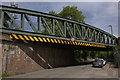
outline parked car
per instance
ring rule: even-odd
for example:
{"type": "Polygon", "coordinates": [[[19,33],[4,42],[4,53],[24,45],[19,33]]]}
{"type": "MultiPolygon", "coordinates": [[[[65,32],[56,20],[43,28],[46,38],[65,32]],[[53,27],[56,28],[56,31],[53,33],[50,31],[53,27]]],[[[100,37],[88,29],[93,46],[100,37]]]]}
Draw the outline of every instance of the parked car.
{"type": "Polygon", "coordinates": [[[100,58],[102,59],[97,59],[100,60],[103,62],[103,66],[105,66],[107,62],[107,60],[100,58]]]}
{"type": "Polygon", "coordinates": [[[103,67],[105,63],[104,60],[100,59],[98,59],[94,61],[92,65],[94,66],[92,67],[101,67],[102,68],[103,67]]]}
{"type": "Polygon", "coordinates": [[[108,59],[106,58],[104,58],[104,60],[106,63],[105,64],[109,63],[108,62],[108,59]]]}

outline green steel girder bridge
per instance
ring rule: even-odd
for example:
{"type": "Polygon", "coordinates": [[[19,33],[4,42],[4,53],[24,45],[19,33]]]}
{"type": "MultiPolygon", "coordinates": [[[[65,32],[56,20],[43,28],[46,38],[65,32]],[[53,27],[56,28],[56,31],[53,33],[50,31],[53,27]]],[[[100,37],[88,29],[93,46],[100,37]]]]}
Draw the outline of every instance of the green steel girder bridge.
{"type": "Polygon", "coordinates": [[[94,48],[100,48],[107,49],[111,50],[116,44],[117,46],[117,38],[114,36],[100,29],[85,23],[78,22],[68,19],[52,15],[36,11],[26,9],[9,7],[7,6],[2,6],[2,5],[0,6],[1,12],[1,16],[0,20],[1,24],[1,28],[2,33],[6,33],[10,34],[10,39],[14,40],[14,39],[30,41],[35,41],[42,42],[65,45],[82,46],[84,46],[94,48]],[[7,20],[9,24],[13,25],[13,27],[9,27],[11,26],[4,28],[3,26],[4,20],[7,20]],[[18,19],[20,20],[20,22],[15,19],[13,15],[14,14],[20,15],[18,19]],[[28,23],[30,28],[30,30],[25,29],[25,23],[28,23]],[[35,20],[31,17],[35,17],[36,20],[35,20]],[[38,23],[37,24],[36,26],[34,22],[38,23]],[[70,40],[72,39],[75,39],[75,41],[70,40]]]}

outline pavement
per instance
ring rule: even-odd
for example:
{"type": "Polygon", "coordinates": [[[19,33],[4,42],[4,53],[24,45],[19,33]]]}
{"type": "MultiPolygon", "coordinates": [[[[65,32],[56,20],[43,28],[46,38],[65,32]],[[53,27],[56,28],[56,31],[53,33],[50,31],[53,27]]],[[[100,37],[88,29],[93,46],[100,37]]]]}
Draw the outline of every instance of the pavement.
{"type": "Polygon", "coordinates": [[[103,68],[96,68],[92,67],[92,64],[86,65],[71,66],[69,67],[63,67],[51,69],[47,69],[34,72],[23,74],[18,75],[10,77],[8,78],[118,78],[118,70],[119,69],[110,67],[110,63],[106,64],[103,68]]]}

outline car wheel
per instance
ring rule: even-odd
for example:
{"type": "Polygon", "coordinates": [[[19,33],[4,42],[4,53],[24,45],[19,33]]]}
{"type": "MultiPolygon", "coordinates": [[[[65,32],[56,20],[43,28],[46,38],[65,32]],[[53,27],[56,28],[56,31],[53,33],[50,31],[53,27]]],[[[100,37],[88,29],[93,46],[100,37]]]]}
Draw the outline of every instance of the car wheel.
{"type": "Polygon", "coordinates": [[[100,66],[100,68],[103,68],[103,66],[100,66]]]}

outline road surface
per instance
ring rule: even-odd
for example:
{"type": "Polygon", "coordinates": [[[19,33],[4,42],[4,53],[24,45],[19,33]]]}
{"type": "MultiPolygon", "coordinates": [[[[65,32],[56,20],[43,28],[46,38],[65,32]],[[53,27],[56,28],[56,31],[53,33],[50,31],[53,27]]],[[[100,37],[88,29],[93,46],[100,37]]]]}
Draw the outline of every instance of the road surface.
{"type": "Polygon", "coordinates": [[[64,67],[52,69],[47,69],[39,71],[29,73],[25,74],[23,74],[10,77],[12,78],[117,78],[118,76],[118,69],[116,68],[110,68],[110,66],[109,68],[110,64],[106,64],[103,68],[93,68],[92,65],[88,64],[90,65],[75,66],[68,67],[64,67]]]}

